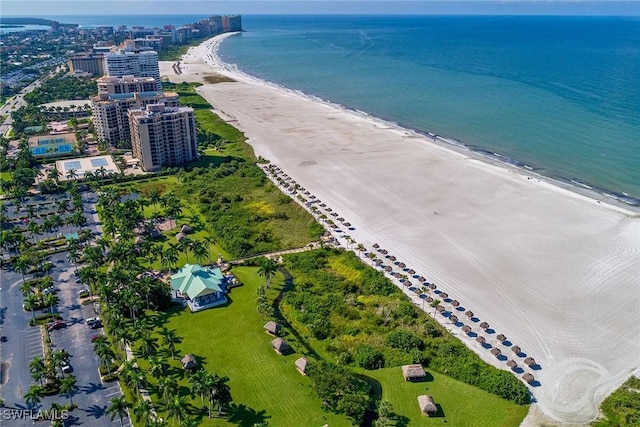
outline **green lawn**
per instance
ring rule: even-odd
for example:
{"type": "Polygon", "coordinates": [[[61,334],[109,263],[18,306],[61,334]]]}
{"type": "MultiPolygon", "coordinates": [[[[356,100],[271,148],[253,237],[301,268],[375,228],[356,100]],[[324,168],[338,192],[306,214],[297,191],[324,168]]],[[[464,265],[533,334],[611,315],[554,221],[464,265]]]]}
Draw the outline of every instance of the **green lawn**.
{"type": "MultiPolygon", "coordinates": [[[[4,172],[0,172],[0,181],[12,181],[12,179],[11,172],[6,171],[4,172]]],[[[3,191],[0,187],[0,194],[4,193],[3,192],[3,191]]]]}
{"type": "MultiPolygon", "coordinates": [[[[210,372],[229,377],[235,413],[230,419],[203,418],[203,426],[236,425],[251,427],[254,423],[268,421],[270,427],[315,425],[320,426],[326,424],[335,427],[351,425],[346,417],[324,412],[319,399],[312,394],[309,379],[300,375],[295,369],[294,362],[301,354],[301,348],[292,337],[285,337],[297,353],[279,357],[271,348],[270,342],[272,338],[263,331],[264,321],[257,312],[255,302],[257,287],[264,283],[264,279],[256,274],[256,268],[239,267],[233,269],[233,273],[245,284],[241,287],[234,288],[230,295],[232,303],[227,306],[208,310],[198,313],[191,313],[187,310],[158,315],[158,326],[164,325],[170,329],[175,329],[184,340],[178,347],[179,354],[192,353],[203,358],[205,368],[210,372]]],[[[275,287],[282,283],[282,277],[272,279],[275,287]]],[[[200,407],[200,400],[197,396],[191,404],[200,407]]],[[[149,365],[143,360],[138,361],[143,368],[149,365]]],[[[182,379],[179,384],[187,386],[187,379],[182,379]]],[[[171,365],[178,367],[177,359],[171,365]]]]}
{"type": "Polygon", "coordinates": [[[382,399],[392,401],[394,411],[398,416],[399,422],[395,425],[426,426],[441,426],[446,419],[447,425],[458,427],[504,427],[519,426],[529,410],[529,406],[519,406],[477,388],[434,372],[427,370],[429,381],[413,383],[407,382],[403,379],[400,366],[373,371],[360,372],[377,381],[382,390],[382,399]],[[433,397],[440,410],[437,416],[431,418],[421,415],[417,402],[417,396],[427,394],[433,397]],[[402,420],[411,420],[406,424],[402,424],[402,420]]]}

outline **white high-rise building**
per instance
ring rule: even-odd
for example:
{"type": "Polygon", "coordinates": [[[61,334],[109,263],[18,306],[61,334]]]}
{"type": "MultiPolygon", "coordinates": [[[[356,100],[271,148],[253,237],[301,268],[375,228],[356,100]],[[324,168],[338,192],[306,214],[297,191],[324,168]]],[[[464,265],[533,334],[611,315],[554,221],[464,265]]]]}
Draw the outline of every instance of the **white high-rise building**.
{"type": "Polygon", "coordinates": [[[164,166],[175,165],[195,160],[198,156],[197,149],[197,138],[194,111],[192,107],[167,107],[161,103],[154,105],[148,105],[143,109],[130,109],[128,113],[131,134],[133,155],[140,160],[142,168],[146,171],[158,171],[164,166]]]}
{"type": "Polygon", "coordinates": [[[140,52],[121,50],[118,51],[105,54],[104,59],[104,71],[108,77],[122,77],[126,76],[145,77],[154,77],[156,84],[155,91],[161,91],[161,84],[157,52],[153,51],[138,51],[140,52]]]}

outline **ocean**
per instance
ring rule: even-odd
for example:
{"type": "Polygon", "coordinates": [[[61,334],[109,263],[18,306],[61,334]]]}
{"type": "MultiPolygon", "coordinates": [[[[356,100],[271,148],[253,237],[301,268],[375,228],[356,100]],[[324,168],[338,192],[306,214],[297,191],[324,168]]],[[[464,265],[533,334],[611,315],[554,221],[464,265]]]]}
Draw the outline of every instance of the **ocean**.
{"type": "Polygon", "coordinates": [[[390,121],[422,133],[433,133],[452,140],[480,153],[580,187],[607,194],[630,204],[640,205],[640,19],[618,17],[391,16],[243,16],[244,34],[226,39],[219,51],[221,58],[248,74],[390,121]]]}
{"type": "MultiPolygon", "coordinates": [[[[244,34],[226,39],[219,51],[221,58],[249,74],[398,124],[422,133],[435,133],[483,154],[577,186],[608,194],[632,204],[640,205],[640,19],[636,17],[464,16],[263,16],[243,15],[244,34]]],[[[47,18],[88,27],[100,25],[141,25],[158,28],[168,23],[177,26],[203,19],[206,15],[105,15],[101,16],[52,16],[47,18]]]]}

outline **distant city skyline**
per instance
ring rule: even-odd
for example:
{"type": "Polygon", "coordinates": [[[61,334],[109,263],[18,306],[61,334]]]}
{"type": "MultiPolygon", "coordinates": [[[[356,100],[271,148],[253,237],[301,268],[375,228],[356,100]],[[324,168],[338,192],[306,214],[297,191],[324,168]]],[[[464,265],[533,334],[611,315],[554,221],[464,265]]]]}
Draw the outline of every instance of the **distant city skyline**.
{"type": "Polygon", "coordinates": [[[358,0],[341,1],[297,0],[272,1],[268,0],[238,1],[231,0],[215,2],[200,0],[179,1],[167,0],[117,0],[113,1],[91,0],[70,0],[62,1],[42,0],[4,0],[0,9],[0,16],[29,16],[38,17],[76,15],[133,15],[223,14],[228,13],[257,14],[433,14],[474,15],[621,15],[640,16],[640,0],[619,1],[615,0],[588,1],[584,0],[532,1],[509,0],[495,1],[473,0],[444,0],[414,1],[394,0],[380,1],[358,0]]]}

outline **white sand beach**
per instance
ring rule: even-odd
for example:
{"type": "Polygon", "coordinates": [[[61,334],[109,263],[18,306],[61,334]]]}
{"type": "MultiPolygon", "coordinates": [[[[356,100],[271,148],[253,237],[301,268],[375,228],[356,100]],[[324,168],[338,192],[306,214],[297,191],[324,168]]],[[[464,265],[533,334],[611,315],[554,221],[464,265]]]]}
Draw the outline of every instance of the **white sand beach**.
{"type": "MultiPolygon", "coordinates": [[[[595,419],[600,402],[640,367],[640,215],[632,210],[617,207],[562,189],[544,179],[504,165],[491,164],[461,150],[453,150],[407,130],[247,77],[219,63],[210,50],[223,36],[191,48],[180,63],[181,74],[177,74],[171,63],[161,63],[161,74],[176,82],[202,81],[205,76],[220,73],[237,81],[203,85],[198,90],[224,118],[243,131],[257,154],[271,161],[356,227],[348,234],[368,247],[376,242],[450,295],[496,331],[493,335],[473,328],[534,376],[538,383],[530,388],[536,402],[525,424],[534,425],[553,421],[579,425],[595,419]],[[501,333],[541,366],[531,370],[492,337],[501,333]]],[[[505,369],[509,368],[452,324],[448,327],[486,361],[505,369]]]]}

